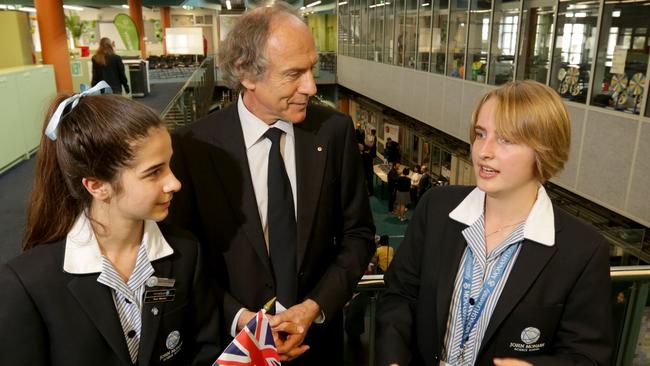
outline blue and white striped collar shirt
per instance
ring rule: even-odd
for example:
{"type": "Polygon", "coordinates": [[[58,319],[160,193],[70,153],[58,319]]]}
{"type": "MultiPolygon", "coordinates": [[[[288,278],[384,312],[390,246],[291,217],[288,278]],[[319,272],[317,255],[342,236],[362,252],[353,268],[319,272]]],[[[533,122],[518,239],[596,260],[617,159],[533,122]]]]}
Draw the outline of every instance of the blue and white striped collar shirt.
{"type": "Polygon", "coordinates": [[[462,233],[467,243],[467,247],[462,256],[454,285],[454,290],[451,303],[444,341],[443,360],[452,365],[457,366],[474,365],[488,324],[519,253],[524,239],[548,246],[554,245],[555,237],[554,217],[552,204],[543,187],[539,187],[536,201],[526,220],[515,228],[507,238],[490,253],[486,253],[486,249],[484,233],[484,216],[483,212],[485,193],[476,187],[449,215],[453,220],[469,225],[462,233]],[[464,264],[468,259],[468,250],[471,250],[474,257],[470,298],[476,299],[483,285],[485,279],[490,273],[506,250],[512,245],[516,246],[515,252],[507,265],[503,275],[496,285],[481,314],[475,326],[470,333],[465,345],[465,350],[462,358],[460,346],[462,334],[463,317],[461,291],[464,264]]]}
{"type": "Polygon", "coordinates": [[[154,269],[150,262],[170,255],[174,252],[163,236],[157,224],[152,221],[145,221],[142,241],[137,254],[135,267],[126,284],[121,278],[108,258],[102,255],[95,235],[86,214],[81,214],[67,235],[64,260],[64,270],[69,273],[80,274],[99,273],[97,282],[110,288],[115,306],[118,314],[131,360],[135,364],[137,360],[139,344],[141,335],[141,325],[142,301],[144,293],[146,280],[154,274],[154,269]]]}

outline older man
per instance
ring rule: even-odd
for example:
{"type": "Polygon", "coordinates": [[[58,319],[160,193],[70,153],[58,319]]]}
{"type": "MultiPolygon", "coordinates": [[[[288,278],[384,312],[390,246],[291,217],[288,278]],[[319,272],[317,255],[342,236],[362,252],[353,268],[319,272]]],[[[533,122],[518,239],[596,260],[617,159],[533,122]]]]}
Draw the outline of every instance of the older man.
{"type": "Polygon", "coordinates": [[[276,333],[282,359],[305,365],[342,364],[342,308],[352,293],[374,250],[372,239],[374,232],[353,125],[349,117],[328,108],[309,104],[309,97],[317,93],[311,67],[318,61],[313,38],[300,17],[287,4],[276,4],[269,7],[261,7],[242,16],[222,45],[221,72],[232,88],[241,91],[237,102],[177,132],[174,141],[173,169],[183,184],[183,189],[173,201],[172,220],[192,231],[201,241],[206,251],[207,265],[224,291],[223,300],[224,323],[230,326],[227,332],[234,336],[270,298],[277,297],[272,325],[276,333]]]}

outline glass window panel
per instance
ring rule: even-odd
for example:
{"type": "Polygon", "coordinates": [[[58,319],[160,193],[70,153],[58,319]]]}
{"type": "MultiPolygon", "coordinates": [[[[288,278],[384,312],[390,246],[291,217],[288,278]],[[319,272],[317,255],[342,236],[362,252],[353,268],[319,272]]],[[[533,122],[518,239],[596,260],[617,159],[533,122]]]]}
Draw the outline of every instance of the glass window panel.
{"type": "Polygon", "coordinates": [[[464,74],[466,39],[467,32],[468,0],[451,0],[449,27],[449,47],[447,59],[447,75],[454,77],[463,78],[464,74]]]}
{"type": "Polygon", "coordinates": [[[360,28],[360,21],[359,0],[349,0],[350,8],[351,27],[350,48],[348,53],[350,56],[357,57],[359,56],[359,50],[360,28]]]}
{"type": "Polygon", "coordinates": [[[432,50],[430,71],[435,73],[444,74],[445,70],[446,49],[447,41],[448,19],[448,0],[432,0],[433,12],[433,24],[431,33],[432,43],[432,50]]]}
{"type": "Polygon", "coordinates": [[[416,43],[417,39],[418,6],[418,0],[406,0],[405,33],[405,66],[409,68],[416,68],[417,45],[416,43]]]}
{"type": "Polygon", "coordinates": [[[368,2],[372,2],[374,0],[360,0],[359,6],[360,12],[360,31],[359,53],[358,58],[365,59],[368,47],[369,39],[369,13],[368,2]]]}
{"type": "Polygon", "coordinates": [[[384,9],[385,13],[386,25],[384,35],[385,39],[383,52],[384,52],[383,62],[385,63],[392,64],[394,61],[395,47],[395,37],[394,39],[395,32],[394,28],[395,22],[395,17],[394,13],[395,5],[392,1],[390,2],[385,2],[384,9]]]}
{"type": "Polygon", "coordinates": [[[368,21],[369,26],[368,33],[368,41],[366,53],[366,60],[375,60],[376,35],[376,31],[377,21],[376,22],[378,8],[376,6],[376,0],[368,0],[368,14],[369,12],[368,21]]]}
{"type": "Polygon", "coordinates": [[[431,44],[432,39],[431,36],[432,29],[431,25],[432,19],[432,0],[420,0],[418,28],[418,33],[417,66],[419,70],[429,71],[431,44]]]}
{"type": "Polygon", "coordinates": [[[518,61],[517,79],[521,80],[526,79],[531,79],[543,83],[547,82],[550,65],[551,51],[554,25],[555,21],[555,1],[546,0],[542,2],[534,0],[524,0],[523,5],[523,17],[521,23],[522,32],[520,32],[522,39],[520,43],[520,50],[518,61]]]}
{"type": "Polygon", "coordinates": [[[394,64],[398,65],[403,66],[404,64],[405,29],[405,12],[406,0],[395,0],[395,36],[394,36],[396,47],[395,45],[394,64]]]}
{"type": "Polygon", "coordinates": [[[469,34],[468,43],[468,57],[465,76],[467,80],[471,80],[484,83],[486,74],[489,43],[490,25],[491,10],[492,2],[489,0],[472,0],[470,10],[469,34]]]}
{"type": "Polygon", "coordinates": [[[519,20],[520,2],[512,0],[496,0],[494,14],[494,23],[492,33],[490,60],[489,84],[496,85],[500,85],[513,80],[515,68],[515,60],[518,34],[520,33],[518,27],[519,20]]]}
{"type": "Polygon", "coordinates": [[[350,25],[349,8],[347,2],[340,2],[343,4],[338,6],[338,12],[339,17],[338,22],[338,53],[344,55],[348,55],[348,45],[350,33],[350,25]]]}
{"type": "Polygon", "coordinates": [[[429,168],[431,160],[431,158],[430,143],[423,140],[422,147],[422,160],[420,164],[421,165],[426,166],[429,168]]]}
{"type": "Polygon", "coordinates": [[[599,38],[598,54],[594,78],[594,89],[590,104],[640,115],[642,108],[641,104],[647,83],[647,71],[650,48],[646,47],[646,35],[650,8],[647,1],[636,1],[623,3],[605,3],[601,24],[601,34],[599,38]]]}
{"type": "Polygon", "coordinates": [[[385,17],[385,13],[386,7],[382,6],[375,9],[376,14],[375,33],[375,44],[373,58],[374,62],[382,62],[383,54],[384,31],[385,17]]]}
{"type": "Polygon", "coordinates": [[[597,2],[584,2],[580,0],[573,0],[564,2],[560,2],[557,23],[557,31],[550,82],[551,86],[563,97],[576,102],[585,103],[589,84],[591,65],[593,61],[595,52],[595,38],[597,31],[597,22],[599,7],[597,2]]]}
{"type": "Polygon", "coordinates": [[[440,177],[441,173],[441,150],[439,146],[435,145],[432,146],[431,158],[430,171],[433,177],[440,177]]]}

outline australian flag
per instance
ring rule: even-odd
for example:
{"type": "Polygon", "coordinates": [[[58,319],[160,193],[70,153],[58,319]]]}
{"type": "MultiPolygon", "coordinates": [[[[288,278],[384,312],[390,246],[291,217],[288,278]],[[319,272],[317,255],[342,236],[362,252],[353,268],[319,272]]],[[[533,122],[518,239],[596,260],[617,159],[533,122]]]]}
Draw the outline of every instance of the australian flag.
{"type": "Polygon", "coordinates": [[[270,325],[268,319],[265,315],[264,310],[260,310],[249,322],[226,348],[212,366],[280,366],[281,364],[275,345],[270,325]]]}

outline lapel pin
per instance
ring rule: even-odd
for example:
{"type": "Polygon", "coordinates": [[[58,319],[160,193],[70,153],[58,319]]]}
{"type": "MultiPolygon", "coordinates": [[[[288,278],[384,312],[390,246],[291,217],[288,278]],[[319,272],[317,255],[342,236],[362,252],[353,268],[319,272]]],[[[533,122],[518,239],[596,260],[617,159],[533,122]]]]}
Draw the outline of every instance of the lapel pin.
{"type": "Polygon", "coordinates": [[[155,307],[152,307],[151,311],[153,315],[153,316],[157,316],[159,312],[158,308],[154,306],[155,307]]]}
{"type": "Polygon", "coordinates": [[[322,146],[318,146],[317,149],[318,152],[322,152],[323,149],[322,146]]]}
{"type": "Polygon", "coordinates": [[[151,276],[146,282],[146,286],[149,287],[154,287],[158,286],[163,287],[173,287],[175,283],[175,280],[161,277],[151,276]]]}

